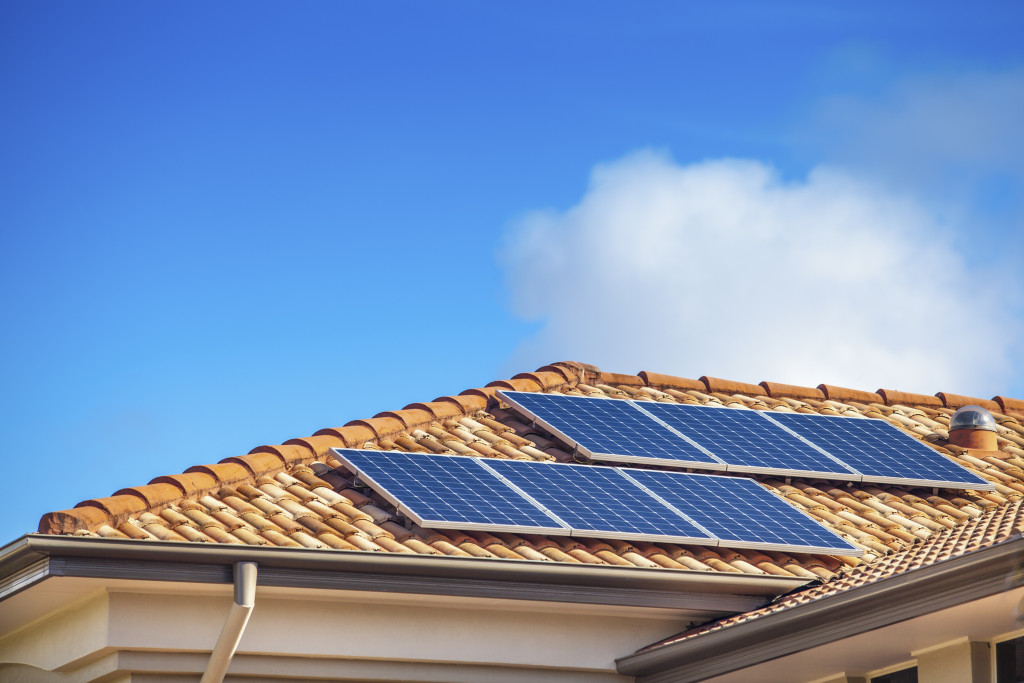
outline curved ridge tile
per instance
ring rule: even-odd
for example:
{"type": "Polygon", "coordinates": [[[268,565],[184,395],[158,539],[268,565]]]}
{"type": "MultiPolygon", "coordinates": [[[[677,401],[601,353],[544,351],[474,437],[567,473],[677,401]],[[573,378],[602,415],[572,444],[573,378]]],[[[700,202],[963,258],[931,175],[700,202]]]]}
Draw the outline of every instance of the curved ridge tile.
{"type": "Polygon", "coordinates": [[[883,400],[886,405],[891,405],[898,404],[912,406],[922,405],[936,407],[944,407],[943,400],[936,395],[928,395],[885,389],[879,389],[875,391],[883,400]]]}
{"type": "Polygon", "coordinates": [[[996,401],[988,399],[984,399],[960,395],[944,392],[938,392],[936,395],[942,402],[945,407],[954,408],[959,408],[968,405],[978,405],[985,408],[991,412],[1001,412],[1002,408],[996,401]]]}
{"type": "Polygon", "coordinates": [[[762,396],[767,395],[765,388],[760,385],[721,379],[704,375],[699,379],[707,387],[707,391],[711,393],[732,394],[746,394],[752,396],[762,396]]]}
{"type": "Polygon", "coordinates": [[[884,399],[878,393],[846,388],[825,384],[819,384],[817,388],[822,391],[827,400],[836,401],[842,403],[846,403],[852,401],[865,404],[878,403],[884,403],[884,399]]]}
{"type": "Polygon", "coordinates": [[[771,398],[792,398],[801,399],[808,398],[822,400],[827,398],[821,388],[786,384],[776,382],[762,381],[759,384],[771,398]]]}

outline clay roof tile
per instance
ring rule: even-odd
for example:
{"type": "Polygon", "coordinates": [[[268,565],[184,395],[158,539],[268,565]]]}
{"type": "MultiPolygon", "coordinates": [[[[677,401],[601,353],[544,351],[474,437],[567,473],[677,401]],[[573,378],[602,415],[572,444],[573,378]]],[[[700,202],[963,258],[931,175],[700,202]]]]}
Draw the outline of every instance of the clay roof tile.
{"type": "Polygon", "coordinates": [[[709,392],[729,395],[734,394],[744,394],[756,396],[766,395],[766,390],[760,385],[727,380],[707,376],[703,376],[699,379],[707,388],[709,392]]]}
{"type": "Polygon", "coordinates": [[[192,467],[186,470],[186,473],[200,472],[211,475],[222,485],[228,485],[243,481],[250,479],[251,475],[249,471],[242,465],[234,462],[225,462],[211,465],[203,465],[192,467]]]}
{"type": "Polygon", "coordinates": [[[210,474],[203,472],[193,472],[184,474],[166,475],[151,480],[149,484],[170,484],[176,486],[179,490],[181,495],[188,497],[197,496],[219,487],[220,483],[210,474]]]}
{"type": "Polygon", "coordinates": [[[887,389],[879,389],[875,392],[881,396],[885,404],[889,405],[898,404],[902,404],[910,406],[924,405],[925,406],[944,406],[942,399],[937,396],[919,394],[887,389]]]}
{"type": "Polygon", "coordinates": [[[501,380],[494,381],[487,384],[486,388],[528,392],[539,391],[543,388],[539,381],[525,377],[517,379],[501,380]]]}
{"type": "Polygon", "coordinates": [[[400,421],[404,426],[407,429],[427,424],[435,419],[433,414],[426,410],[415,408],[410,409],[408,408],[396,411],[388,411],[379,413],[374,417],[387,417],[394,418],[400,421]]]}
{"type": "Polygon", "coordinates": [[[404,407],[408,410],[422,410],[428,412],[435,420],[441,420],[463,414],[464,410],[462,406],[455,402],[438,400],[430,402],[414,403],[404,407]]]}
{"type": "Polygon", "coordinates": [[[840,403],[846,403],[854,401],[866,404],[883,402],[883,398],[878,393],[840,387],[824,384],[819,384],[817,388],[822,391],[826,399],[840,403]]]}
{"type": "Polygon", "coordinates": [[[1018,399],[1001,396],[996,396],[991,399],[1001,406],[1002,411],[1019,415],[1024,417],[1024,399],[1018,399]]]}
{"type": "Polygon", "coordinates": [[[936,395],[945,407],[954,408],[959,408],[968,405],[978,405],[992,412],[1002,412],[1002,406],[993,400],[977,398],[944,392],[938,392],[936,395]]]}
{"type": "Polygon", "coordinates": [[[692,389],[703,391],[706,387],[701,381],[697,380],[650,372],[648,371],[641,371],[638,375],[648,387],[652,387],[665,389],[688,390],[692,389]]]}
{"type": "Polygon", "coordinates": [[[568,381],[564,372],[539,370],[531,373],[521,373],[514,376],[512,380],[523,379],[530,380],[538,385],[541,390],[547,390],[564,385],[568,381]]]}
{"type": "Polygon", "coordinates": [[[357,448],[362,446],[365,442],[377,439],[375,432],[366,425],[349,423],[348,425],[338,428],[327,428],[317,431],[314,436],[331,436],[339,439],[344,446],[350,448],[357,448]]]}
{"type": "Polygon", "coordinates": [[[170,483],[152,483],[147,485],[122,489],[116,492],[114,496],[121,495],[134,495],[142,499],[150,510],[165,506],[179,499],[182,494],[181,490],[176,486],[170,483]]]}
{"type": "Polygon", "coordinates": [[[109,513],[101,507],[88,506],[46,513],[41,517],[38,527],[38,533],[47,534],[69,534],[79,530],[94,530],[102,526],[110,526],[113,521],[109,513]]]}
{"type": "Polygon", "coordinates": [[[609,372],[601,372],[595,382],[610,385],[620,385],[634,387],[642,386],[646,383],[644,379],[637,375],[609,372]]]}
{"type": "Polygon", "coordinates": [[[283,445],[290,446],[295,445],[306,449],[313,453],[316,457],[322,457],[329,453],[330,448],[337,447],[341,448],[346,446],[343,440],[334,435],[328,434],[290,439],[283,445]]]}
{"type": "Polygon", "coordinates": [[[372,433],[375,438],[380,438],[397,434],[403,431],[407,427],[399,420],[392,417],[374,417],[374,418],[354,420],[347,423],[345,426],[361,426],[367,428],[372,433]]]}
{"type": "Polygon", "coordinates": [[[773,398],[800,398],[823,399],[826,397],[822,389],[815,387],[809,387],[785,384],[774,382],[762,381],[759,385],[764,389],[767,394],[773,398]]]}

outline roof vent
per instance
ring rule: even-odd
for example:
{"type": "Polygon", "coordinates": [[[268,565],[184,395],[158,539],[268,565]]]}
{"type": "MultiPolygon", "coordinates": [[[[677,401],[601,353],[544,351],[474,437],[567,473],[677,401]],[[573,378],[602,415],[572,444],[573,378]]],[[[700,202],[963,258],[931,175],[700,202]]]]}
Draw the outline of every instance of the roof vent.
{"type": "Polygon", "coordinates": [[[950,441],[955,444],[964,448],[978,450],[997,450],[996,432],[997,428],[995,419],[989,411],[982,407],[975,405],[966,405],[957,410],[950,419],[949,427],[950,441]]]}

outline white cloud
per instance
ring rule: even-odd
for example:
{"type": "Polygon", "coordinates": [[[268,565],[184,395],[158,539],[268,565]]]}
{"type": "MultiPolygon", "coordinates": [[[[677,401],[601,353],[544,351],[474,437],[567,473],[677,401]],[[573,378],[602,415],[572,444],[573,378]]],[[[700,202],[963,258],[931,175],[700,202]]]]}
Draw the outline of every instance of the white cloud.
{"type": "Polygon", "coordinates": [[[537,334],[520,348],[515,362],[519,367],[564,359],[583,360],[619,372],[653,371],[695,377],[703,374],[753,382],[764,380],[813,385],[821,382],[871,390],[881,387],[929,393],[941,390],[990,396],[1007,385],[1015,323],[1007,304],[999,299],[998,284],[980,278],[951,247],[953,228],[922,204],[864,183],[837,168],[817,167],[803,180],[785,183],[771,167],[757,161],[725,159],[680,166],[662,153],[643,151],[595,168],[586,195],[569,210],[534,212],[512,225],[502,257],[517,314],[542,323],[537,334]]]}
{"type": "Polygon", "coordinates": [[[904,180],[913,183],[973,180],[996,173],[1024,175],[1024,136],[1020,133],[1024,114],[1024,69],[1006,71],[935,74],[901,80],[874,97],[839,96],[823,100],[810,129],[817,147],[846,164],[867,167],[874,176],[884,175],[888,181],[904,180]]]}

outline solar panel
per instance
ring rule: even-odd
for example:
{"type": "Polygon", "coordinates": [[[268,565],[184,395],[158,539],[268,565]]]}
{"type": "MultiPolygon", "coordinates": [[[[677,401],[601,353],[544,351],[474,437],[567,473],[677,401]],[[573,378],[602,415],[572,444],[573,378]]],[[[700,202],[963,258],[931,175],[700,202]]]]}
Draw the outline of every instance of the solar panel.
{"type": "Polygon", "coordinates": [[[360,478],[388,500],[401,512],[421,526],[432,528],[489,529],[500,527],[505,530],[535,533],[569,533],[565,527],[480,465],[475,458],[439,455],[426,456],[401,452],[385,452],[349,449],[334,449],[340,458],[354,469],[360,478]]]}
{"type": "Polygon", "coordinates": [[[631,469],[624,472],[626,476],[680,510],[721,540],[721,545],[738,548],[754,548],[793,552],[859,555],[861,551],[804,513],[752,480],[746,478],[631,469]]]}
{"type": "Polygon", "coordinates": [[[523,491],[572,527],[574,536],[610,537],[628,540],[656,540],[682,543],[715,544],[716,538],[647,493],[613,467],[578,465],[540,464],[522,461],[487,459],[481,463],[523,491]]]}
{"type": "Polygon", "coordinates": [[[756,473],[772,473],[797,476],[822,476],[834,479],[859,480],[860,475],[834,458],[771,421],[764,418],[762,411],[721,408],[669,403],[642,402],[634,404],[637,409],[647,412],[706,449],[728,465],[728,471],[756,473]]]}
{"type": "Polygon", "coordinates": [[[558,394],[501,391],[501,397],[533,419],[547,430],[580,450],[582,454],[593,459],[673,465],[683,467],[694,465],[706,469],[725,469],[724,465],[712,455],[694,445],[648,415],[638,410],[628,401],[609,399],[596,399],[558,394]]]}
{"type": "Polygon", "coordinates": [[[774,413],[766,417],[789,429],[829,452],[860,473],[865,481],[903,485],[962,488],[978,490],[994,490],[994,485],[921,442],[882,420],[865,418],[849,418],[809,414],[774,413]]]}

